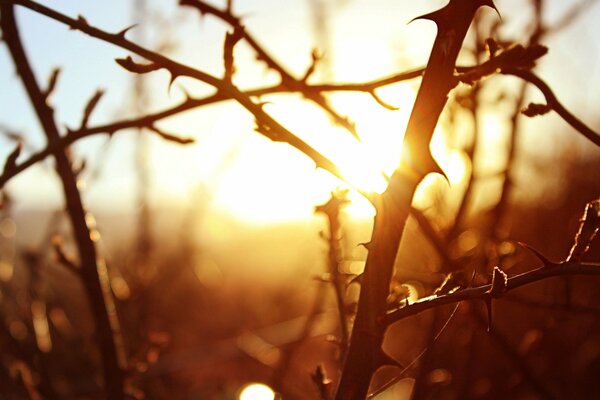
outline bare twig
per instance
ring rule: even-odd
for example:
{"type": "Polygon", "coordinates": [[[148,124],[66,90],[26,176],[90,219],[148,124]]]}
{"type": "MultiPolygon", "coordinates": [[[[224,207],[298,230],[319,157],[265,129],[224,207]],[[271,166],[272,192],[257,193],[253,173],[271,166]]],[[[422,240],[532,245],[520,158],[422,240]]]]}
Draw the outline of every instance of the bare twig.
{"type": "MultiPolygon", "coordinates": [[[[354,137],[358,139],[358,135],[354,125],[348,118],[337,113],[326,98],[319,91],[311,91],[306,83],[306,80],[310,74],[310,68],[302,79],[297,79],[280,63],[265,50],[249,32],[243,28],[240,19],[232,14],[229,8],[223,11],[203,1],[197,0],[180,0],[179,4],[195,8],[202,14],[211,14],[231,25],[249,45],[253,48],[257,55],[257,59],[263,61],[271,69],[277,72],[280,76],[282,85],[288,88],[292,91],[297,91],[303,94],[305,98],[315,103],[328,113],[336,123],[348,130],[354,137]]],[[[316,62],[315,53],[312,54],[313,64],[316,62]]]]}
{"type": "MultiPolygon", "coordinates": [[[[481,286],[460,290],[451,294],[440,296],[425,298],[389,313],[380,319],[383,324],[388,325],[413,315],[415,315],[431,308],[467,300],[482,300],[488,297],[492,284],[486,284],[481,286]]],[[[535,283],[539,281],[554,277],[564,276],[587,275],[600,275],[600,263],[578,263],[565,261],[557,265],[550,266],[546,266],[521,274],[507,278],[506,293],[523,286],[535,283]]]]}
{"type": "Polygon", "coordinates": [[[582,258],[588,250],[590,245],[600,230],[600,199],[588,203],[581,218],[579,230],[576,234],[574,243],[567,258],[567,261],[581,261],[582,258]]]}
{"type": "Polygon", "coordinates": [[[261,105],[253,101],[251,97],[234,87],[231,83],[213,76],[209,74],[172,60],[160,54],[149,50],[126,39],[121,35],[108,33],[92,26],[83,18],[73,19],[56,11],[29,0],[6,0],[10,3],[18,4],[97,38],[140,55],[150,61],[154,67],[166,69],[171,74],[172,80],[180,76],[187,76],[209,84],[225,94],[229,98],[234,99],[255,117],[260,133],[274,141],[285,142],[299,150],[313,160],[317,167],[323,168],[342,180],[343,176],[334,163],[318,151],[285,128],[264,111],[261,105]]]}
{"type": "Polygon", "coordinates": [[[545,98],[548,106],[560,115],[566,122],[592,142],[598,146],[600,146],[600,134],[590,128],[578,118],[570,112],[562,105],[548,85],[534,73],[530,71],[517,68],[509,68],[500,69],[501,74],[516,76],[536,86],[541,91],[545,98]]]}
{"type": "Polygon", "coordinates": [[[324,213],[329,223],[328,235],[326,239],[328,243],[328,271],[331,283],[333,287],[338,311],[340,338],[341,360],[345,359],[345,354],[347,350],[349,336],[348,325],[347,311],[344,299],[345,298],[346,282],[340,271],[340,265],[343,257],[340,245],[340,238],[341,226],[339,216],[341,209],[348,202],[343,191],[337,193],[332,193],[331,198],[324,204],[316,207],[316,212],[324,213]]]}

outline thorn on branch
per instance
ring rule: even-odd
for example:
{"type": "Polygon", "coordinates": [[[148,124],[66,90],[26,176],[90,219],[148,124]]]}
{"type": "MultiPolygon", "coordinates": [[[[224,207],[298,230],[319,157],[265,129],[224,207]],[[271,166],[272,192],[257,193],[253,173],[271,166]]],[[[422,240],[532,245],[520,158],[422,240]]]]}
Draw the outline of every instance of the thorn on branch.
{"type": "Polygon", "coordinates": [[[83,160],[72,166],[73,172],[76,177],[78,177],[82,174],[85,169],[87,165],[87,163],[85,159],[83,159],[83,160]]]}
{"type": "Polygon", "coordinates": [[[438,288],[434,290],[434,295],[439,296],[450,294],[462,289],[466,288],[469,284],[469,280],[466,273],[462,270],[458,270],[452,272],[445,276],[444,280],[438,288]]]}
{"type": "Polygon", "coordinates": [[[319,364],[316,368],[314,372],[310,374],[311,379],[317,387],[319,395],[322,400],[329,400],[331,397],[331,392],[333,383],[332,380],[327,377],[325,369],[323,365],[319,364]]]}
{"type": "MultiPolygon", "coordinates": [[[[85,28],[90,26],[86,18],[79,14],[76,21],[85,28]]],[[[79,29],[79,28],[75,26],[71,26],[70,25],[69,30],[75,30],[79,29]]]]}
{"type": "Polygon", "coordinates": [[[485,40],[485,44],[488,55],[490,59],[494,58],[496,54],[500,48],[499,44],[492,38],[488,38],[485,40]]]}
{"type": "Polygon", "coordinates": [[[183,145],[191,144],[195,142],[195,139],[190,137],[181,137],[167,133],[158,128],[154,124],[146,127],[155,133],[163,139],[169,141],[183,145]]]}
{"type": "Polygon", "coordinates": [[[404,366],[399,362],[391,357],[382,350],[380,349],[376,360],[379,366],[379,367],[390,366],[400,368],[398,369],[404,370],[405,366],[404,366]]]}
{"type": "Polygon", "coordinates": [[[18,142],[15,148],[7,158],[5,162],[4,168],[3,171],[3,175],[10,174],[16,169],[16,161],[20,154],[22,149],[22,143],[18,142]]]}
{"type": "Polygon", "coordinates": [[[355,283],[361,285],[362,285],[364,272],[355,276],[348,282],[348,286],[355,283]]]}
{"type": "Polygon", "coordinates": [[[91,97],[86,106],[84,112],[80,126],[79,130],[82,130],[86,128],[90,117],[95,108],[104,94],[105,93],[102,89],[98,89],[95,94],[91,97]]]}
{"type": "Polygon", "coordinates": [[[498,298],[502,296],[507,290],[508,278],[507,274],[498,267],[496,266],[493,271],[491,287],[488,292],[492,298],[498,298]]]}
{"type": "Polygon", "coordinates": [[[318,63],[322,58],[323,57],[321,53],[316,48],[312,50],[311,55],[311,63],[301,80],[301,82],[306,83],[308,79],[312,76],[316,69],[318,63]]]}
{"type": "Polygon", "coordinates": [[[57,235],[52,238],[52,245],[55,253],[56,261],[66,267],[71,271],[77,274],[81,273],[80,272],[80,268],[73,259],[64,252],[63,245],[63,238],[57,235]]]}
{"type": "Polygon", "coordinates": [[[138,74],[143,74],[155,71],[163,67],[153,62],[145,64],[139,63],[134,62],[131,56],[127,56],[126,58],[118,58],[114,60],[122,67],[130,72],[138,74]]]}
{"type": "Polygon", "coordinates": [[[528,117],[533,117],[543,115],[547,113],[552,110],[552,107],[547,104],[534,103],[530,103],[527,107],[522,109],[521,112],[524,115],[528,117]]]}
{"type": "Polygon", "coordinates": [[[517,242],[519,245],[528,250],[532,253],[542,262],[545,267],[555,266],[557,264],[551,261],[538,250],[531,246],[523,242],[517,242]]]}
{"type": "Polygon", "coordinates": [[[506,273],[496,266],[493,271],[492,280],[490,289],[486,293],[487,295],[485,299],[484,299],[487,311],[488,321],[487,332],[491,332],[492,322],[492,299],[498,298],[502,296],[507,290],[508,281],[508,277],[506,273]]]}
{"type": "Polygon", "coordinates": [[[242,39],[244,32],[243,33],[244,28],[240,24],[234,27],[234,32],[227,32],[224,43],[224,60],[225,74],[224,79],[231,82],[234,72],[235,74],[234,55],[234,48],[237,43],[242,39]]]}
{"type": "Polygon", "coordinates": [[[396,111],[399,110],[399,107],[396,107],[386,102],[382,99],[378,95],[375,90],[370,90],[369,93],[374,100],[383,107],[387,109],[392,111],[396,111]]]}
{"type": "Polygon", "coordinates": [[[126,33],[132,29],[138,26],[138,24],[134,24],[132,25],[127,27],[115,34],[115,36],[116,36],[122,39],[126,39],[126,33]]]}
{"type": "Polygon", "coordinates": [[[47,88],[43,94],[44,100],[46,102],[52,94],[54,92],[59,76],[61,72],[61,68],[57,68],[59,67],[53,69],[48,80],[48,84],[47,88]]]}
{"type": "Polygon", "coordinates": [[[598,199],[588,203],[580,220],[580,224],[579,229],[575,236],[575,240],[568,257],[567,256],[567,261],[572,261],[579,262],[587,252],[592,241],[596,236],[600,230],[600,199],[598,199]]]}

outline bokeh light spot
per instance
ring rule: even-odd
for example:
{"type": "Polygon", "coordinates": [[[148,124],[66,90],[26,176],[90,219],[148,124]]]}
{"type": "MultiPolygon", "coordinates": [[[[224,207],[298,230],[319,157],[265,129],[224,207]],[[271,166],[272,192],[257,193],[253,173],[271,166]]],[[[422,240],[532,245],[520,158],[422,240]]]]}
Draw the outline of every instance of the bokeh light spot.
{"type": "Polygon", "coordinates": [[[239,396],[239,400],[275,400],[275,394],[273,390],[269,387],[263,384],[257,383],[253,383],[244,387],[240,392],[239,396]]]}

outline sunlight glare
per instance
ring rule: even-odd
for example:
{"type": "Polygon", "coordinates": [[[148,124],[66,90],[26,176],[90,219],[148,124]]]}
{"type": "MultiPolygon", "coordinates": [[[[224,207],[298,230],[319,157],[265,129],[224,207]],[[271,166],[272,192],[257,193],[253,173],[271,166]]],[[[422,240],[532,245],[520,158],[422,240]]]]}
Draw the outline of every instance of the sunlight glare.
{"type": "Polygon", "coordinates": [[[239,400],[275,400],[275,394],[273,390],[269,387],[263,384],[257,383],[253,383],[244,387],[241,391],[239,395],[239,400]]]}

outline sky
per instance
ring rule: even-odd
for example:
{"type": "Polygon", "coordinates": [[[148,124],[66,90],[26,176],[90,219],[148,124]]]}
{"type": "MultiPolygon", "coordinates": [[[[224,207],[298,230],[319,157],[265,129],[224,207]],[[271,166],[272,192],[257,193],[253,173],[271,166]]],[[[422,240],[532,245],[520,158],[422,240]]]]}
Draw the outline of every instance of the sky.
{"type": "MultiPolygon", "coordinates": [[[[299,219],[312,215],[314,205],[326,201],[331,190],[345,185],[327,173],[316,169],[310,160],[285,144],[273,143],[252,131],[254,119],[237,105],[229,102],[186,113],[158,124],[163,130],[195,138],[198,144],[184,147],[147,135],[151,203],[156,207],[193,207],[198,200],[194,193],[208,193],[213,208],[253,222],[299,219]]],[[[443,6],[444,1],[366,0],[337,0],[326,2],[330,48],[326,50],[327,71],[317,73],[316,79],[344,82],[368,80],[425,64],[435,33],[434,25],[423,21],[407,24],[412,18],[443,6]]],[[[356,186],[380,192],[385,186],[378,171],[392,172],[397,163],[402,136],[419,82],[415,81],[383,89],[379,93],[386,101],[401,108],[397,111],[385,110],[365,94],[332,94],[332,103],[355,122],[363,144],[357,143],[318,109],[295,96],[271,96],[265,109],[282,123],[337,162],[356,186]]],[[[127,51],[67,29],[60,24],[26,10],[18,10],[18,18],[26,48],[39,81],[43,87],[53,67],[60,66],[63,72],[51,101],[60,127],[77,127],[86,102],[99,87],[107,90],[91,120],[92,125],[135,115],[131,103],[131,74],[119,67],[113,59],[130,55],[127,51]]],[[[179,61],[219,76],[222,72],[222,42],[228,27],[211,16],[200,18],[195,10],[176,8],[176,1],[149,1],[150,16],[136,22],[131,2],[114,0],[98,1],[57,0],[40,2],[73,17],[81,14],[93,25],[114,33],[135,22],[139,24],[128,38],[144,37],[150,49],[169,42],[168,54],[179,61]]],[[[600,15],[600,7],[597,3],[566,31],[547,40],[551,50],[538,69],[567,106],[591,124],[600,92],[589,89],[600,85],[600,73],[597,19],[600,15]]],[[[310,63],[310,54],[318,40],[308,0],[234,1],[234,12],[242,17],[247,30],[278,60],[296,76],[301,76],[310,63]]],[[[104,136],[88,138],[73,146],[76,158],[86,158],[90,171],[100,170],[98,179],[86,174],[84,198],[92,210],[135,210],[135,151],[140,144],[134,131],[126,131],[109,140],[104,136]]],[[[0,47],[0,126],[24,134],[25,155],[44,146],[44,138],[15,72],[5,46],[0,47]]],[[[7,187],[21,207],[61,207],[60,184],[47,161],[12,180],[7,187]]],[[[151,97],[147,110],[158,110],[183,99],[184,90],[197,97],[212,93],[210,86],[180,78],[169,91],[167,73],[160,71],[149,76],[146,83],[151,97]]],[[[236,48],[236,84],[244,89],[277,83],[277,75],[255,60],[252,51],[243,43],[236,48]]],[[[524,139],[524,145],[556,150],[568,135],[548,137],[547,131],[566,131],[566,125],[554,116],[535,119],[535,131],[524,139]]],[[[460,186],[466,168],[459,152],[446,149],[443,133],[437,133],[433,147],[453,185],[460,186]]],[[[503,32],[508,38],[521,30],[527,11],[522,0],[496,1],[506,25],[503,32]]],[[[571,2],[552,0],[545,19],[553,22],[571,2]]],[[[371,211],[367,202],[353,193],[355,213],[368,216],[371,211]]],[[[491,137],[502,137],[502,131],[492,113],[485,123],[491,137]]],[[[0,137],[0,157],[9,154],[14,144],[0,137]]],[[[225,2],[210,1],[219,7],[225,2]]],[[[586,143],[574,139],[583,148],[586,143]]]]}

